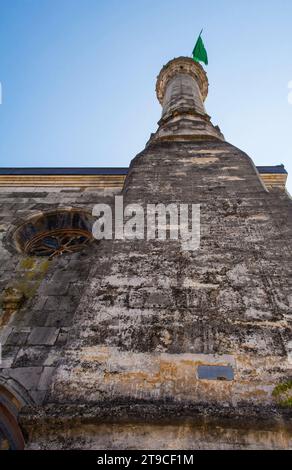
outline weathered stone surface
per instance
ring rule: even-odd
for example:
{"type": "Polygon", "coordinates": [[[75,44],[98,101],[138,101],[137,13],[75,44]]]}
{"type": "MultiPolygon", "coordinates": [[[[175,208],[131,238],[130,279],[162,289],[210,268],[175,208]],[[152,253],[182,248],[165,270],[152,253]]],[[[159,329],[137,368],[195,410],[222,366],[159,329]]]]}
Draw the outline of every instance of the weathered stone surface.
{"type": "Polygon", "coordinates": [[[280,449],[284,450],[292,447],[291,433],[284,429],[259,429],[253,428],[249,429],[217,426],[213,423],[208,426],[204,425],[178,424],[154,425],[142,423],[132,424],[105,424],[101,425],[89,424],[82,427],[72,426],[68,423],[66,427],[66,431],[62,433],[65,438],[64,440],[58,439],[53,429],[48,433],[37,434],[32,430],[31,434],[34,438],[27,449],[84,449],[89,450],[106,449],[119,450],[128,448],[130,435],[132,450],[140,449],[145,450],[152,448],[168,450],[172,449],[191,450],[241,450],[280,449]]]}
{"type": "Polygon", "coordinates": [[[55,370],[55,367],[44,367],[43,371],[41,375],[40,380],[38,384],[38,390],[44,391],[48,390],[49,387],[51,382],[52,376],[55,370]]]}
{"type": "MultiPolygon", "coordinates": [[[[97,246],[92,245],[86,255],[79,253],[50,260],[44,258],[28,257],[18,252],[9,239],[11,232],[30,217],[42,211],[50,210],[57,206],[64,207],[63,195],[67,195],[73,205],[80,192],[75,189],[69,193],[61,193],[61,188],[48,187],[44,188],[4,188],[0,187],[0,206],[3,217],[0,216],[0,300],[0,342],[2,346],[2,360],[0,364],[0,385],[5,384],[21,401],[22,405],[33,402],[40,406],[44,401],[50,387],[54,370],[62,358],[68,335],[68,331],[74,320],[74,313],[80,301],[90,269],[95,260],[97,246]],[[21,293],[21,302],[14,302],[7,315],[4,310],[3,296],[7,288],[14,288],[21,293]]],[[[110,189],[104,197],[104,190],[91,190],[89,199],[84,198],[84,205],[80,200],[79,207],[91,212],[93,203],[88,203],[88,199],[98,203],[102,197],[110,198],[110,189]]],[[[112,194],[118,192],[113,189],[112,194]]]]}
{"type": "Polygon", "coordinates": [[[9,244],[9,233],[31,213],[67,204],[89,210],[98,202],[112,203],[115,191],[87,188],[83,191],[37,188],[1,191],[1,209],[6,232],[2,243],[3,263],[0,267],[4,289],[8,281],[25,293],[27,300],[4,321],[3,337],[6,342],[6,362],[0,374],[0,380],[9,380],[30,394],[32,403],[22,409],[20,419],[28,437],[28,448],[246,448],[291,448],[291,407],[279,403],[275,397],[275,388],[292,377],[292,320],[291,269],[292,201],[284,191],[267,191],[250,157],[227,142],[206,114],[203,103],[206,90],[206,76],[188,59],[180,59],[161,72],[157,91],[164,108],[158,131],[131,163],[123,190],[124,203],[158,204],[184,203],[201,205],[201,242],[198,251],[183,251],[181,240],[131,240],[105,240],[81,252],[53,259],[43,266],[39,260],[25,258],[9,244]],[[231,366],[234,380],[199,379],[198,366],[231,366]]]}
{"type": "Polygon", "coordinates": [[[21,384],[28,391],[37,389],[42,371],[42,367],[16,367],[18,368],[13,368],[9,370],[9,376],[21,384]]]}
{"type": "Polygon", "coordinates": [[[33,345],[53,345],[55,342],[57,338],[59,331],[57,328],[49,327],[35,327],[37,328],[33,328],[31,333],[28,339],[28,344],[33,345]]]}

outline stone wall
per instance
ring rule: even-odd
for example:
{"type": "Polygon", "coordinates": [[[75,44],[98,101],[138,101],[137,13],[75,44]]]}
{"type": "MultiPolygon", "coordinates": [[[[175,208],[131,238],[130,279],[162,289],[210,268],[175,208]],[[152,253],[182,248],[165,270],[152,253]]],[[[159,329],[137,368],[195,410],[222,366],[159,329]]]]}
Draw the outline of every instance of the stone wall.
{"type": "Polygon", "coordinates": [[[36,188],[30,191],[1,191],[1,225],[4,238],[2,249],[2,327],[3,357],[1,382],[26,397],[19,419],[28,448],[291,448],[292,358],[292,276],[291,267],[292,209],[290,197],[282,189],[268,190],[263,183],[251,159],[245,154],[225,141],[219,130],[212,125],[209,116],[201,114],[208,83],[202,68],[187,58],[178,58],[164,67],[158,79],[157,93],[161,103],[166,92],[164,115],[147,146],[132,162],[123,188],[124,204],[140,203],[145,209],[147,204],[200,204],[201,237],[199,249],[186,251],[181,240],[105,240],[91,244],[86,250],[49,260],[22,256],[11,249],[11,227],[36,212],[67,206],[89,210],[98,202],[113,203],[113,192],[86,190],[52,190],[36,188]],[[198,81],[199,88],[194,86],[195,110],[190,102],[190,78],[198,81]],[[181,100],[176,93],[178,84],[183,84],[181,100]],[[167,95],[168,81],[171,93],[167,95]]]}
{"type": "Polygon", "coordinates": [[[95,190],[83,188],[66,189],[33,187],[23,188],[0,188],[0,228],[1,234],[0,257],[0,342],[2,346],[2,360],[0,364],[0,384],[22,399],[24,404],[34,404],[39,406],[45,401],[56,367],[62,356],[69,332],[73,325],[74,314],[81,299],[98,246],[97,242],[92,243],[89,248],[79,252],[50,259],[45,257],[29,256],[16,251],[10,236],[14,229],[35,215],[49,211],[72,207],[91,211],[94,204],[101,201],[110,203],[116,190],[105,189],[95,190]]]}
{"type": "MultiPolygon", "coordinates": [[[[285,394],[276,393],[278,384],[288,384],[291,376],[291,253],[289,248],[291,237],[291,201],[284,192],[268,192],[263,185],[252,162],[244,153],[227,143],[174,143],[151,144],[133,160],[123,191],[125,203],[201,203],[201,246],[197,252],[184,252],[179,241],[102,241],[79,304],[64,355],[58,366],[42,415],[43,426],[50,428],[58,417],[60,429],[82,427],[79,444],[74,440],[74,446],[104,446],[105,441],[90,443],[89,427],[107,421],[113,423],[148,422],[150,426],[172,421],[173,426],[179,416],[185,423],[192,421],[196,423],[205,416],[207,426],[210,416],[216,417],[225,437],[216,445],[234,447],[271,445],[271,439],[256,438],[256,428],[262,423],[260,431],[274,437],[274,447],[291,446],[289,424],[291,413],[285,394]],[[234,372],[234,380],[205,380],[198,377],[198,365],[231,366],[234,372]],[[245,431],[230,431],[230,418],[237,423],[240,415],[245,431]],[[237,433],[247,437],[236,445],[237,433]],[[229,423],[222,423],[222,412],[229,423]],[[279,422],[285,427],[277,428],[279,422]]],[[[155,433],[146,440],[123,430],[121,437],[124,447],[156,446],[155,433]]],[[[38,445],[38,433],[34,427],[36,423],[32,410],[23,415],[23,422],[31,436],[32,445],[38,445]]],[[[164,448],[188,444],[176,440],[168,442],[169,428],[165,425],[164,448]]],[[[66,444],[55,434],[52,441],[56,447],[66,444]]],[[[213,445],[201,435],[201,446],[208,447],[213,445]]],[[[186,442],[196,433],[201,432],[190,430],[186,442]]],[[[192,445],[199,446],[197,436],[192,445]]],[[[117,444],[108,444],[111,449],[117,444]]]]}

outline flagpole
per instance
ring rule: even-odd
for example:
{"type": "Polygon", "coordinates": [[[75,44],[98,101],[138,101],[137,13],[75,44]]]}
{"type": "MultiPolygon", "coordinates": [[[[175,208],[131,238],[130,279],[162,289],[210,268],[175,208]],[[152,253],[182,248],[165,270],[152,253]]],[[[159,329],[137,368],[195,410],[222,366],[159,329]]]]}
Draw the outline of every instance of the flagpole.
{"type": "Polygon", "coordinates": [[[197,41],[201,35],[203,31],[203,29],[202,29],[199,35],[197,41]]]}

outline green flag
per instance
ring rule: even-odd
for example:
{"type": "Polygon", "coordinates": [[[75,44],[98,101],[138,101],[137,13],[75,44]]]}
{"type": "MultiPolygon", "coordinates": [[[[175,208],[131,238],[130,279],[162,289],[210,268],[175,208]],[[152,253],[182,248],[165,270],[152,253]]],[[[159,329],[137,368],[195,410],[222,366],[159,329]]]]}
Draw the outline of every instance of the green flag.
{"type": "Polygon", "coordinates": [[[201,37],[202,31],[201,32],[195,46],[193,50],[193,60],[196,62],[204,62],[206,66],[207,64],[208,66],[208,58],[207,54],[203,41],[201,37]]]}

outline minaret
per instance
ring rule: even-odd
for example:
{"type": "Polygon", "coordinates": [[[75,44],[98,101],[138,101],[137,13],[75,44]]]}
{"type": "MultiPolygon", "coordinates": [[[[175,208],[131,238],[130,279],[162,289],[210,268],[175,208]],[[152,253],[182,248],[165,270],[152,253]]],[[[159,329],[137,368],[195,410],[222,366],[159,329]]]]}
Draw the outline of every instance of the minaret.
{"type": "MultiPolygon", "coordinates": [[[[146,146],[131,162],[122,193],[125,206],[131,203],[141,205],[200,204],[200,247],[195,250],[185,251],[180,239],[116,239],[100,241],[85,262],[91,268],[70,328],[68,341],[64,346],[42,409],[22,411],[21,423],[29,439],[31,448],[43,447],[48,438],[58,448],[117,449],[193,449],[292,448],[291,415],[292,287],[291,250],[292,230],[292,203],[284,194],[269,192],[262,182],[250,157],[226,141],[218,129],[213,126],[204,108],[208,87],[207,77],[201,66],[187,57],[171,60],[158,75],[156,92],[163,109],[159,127],[146,146]]],[[[76,200],[100,202],[100,192],[89,194],[85,193],[76,200]]]]}
{"type": "Polygon", "coordinates": [[[225,140],[218,127],[214,127],[210,120],[210,116],[206,113],[204,102],[208,93],[208,81],[206,73],[200,64],[187,57],[179,57],[168,62],[162,69],[159,74],[157,79],[156,90],[157,97],[162,107],[162,117],[158,123],[159,127],[158,131],[152,136],[151,141],[174,140],[225,140]]]}

